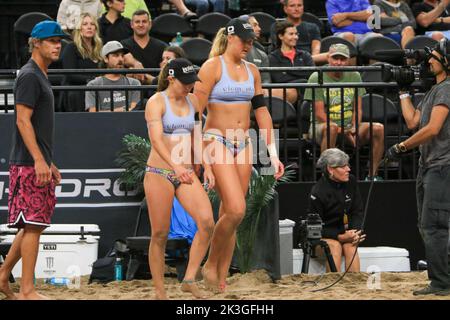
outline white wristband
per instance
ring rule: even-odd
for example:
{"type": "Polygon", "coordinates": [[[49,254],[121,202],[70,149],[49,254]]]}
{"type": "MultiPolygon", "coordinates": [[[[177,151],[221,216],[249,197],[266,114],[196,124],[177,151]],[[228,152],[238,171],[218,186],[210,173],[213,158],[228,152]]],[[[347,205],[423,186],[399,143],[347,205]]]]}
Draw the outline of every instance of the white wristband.
{"type": "Polygon", "coordinates": [[[410,97],[410,94],[408,93],[404,93],[399,96],[400,100],[402,100],[410,97]]]}
{"type": "Polygon", "coordinates": [[[267,146],[268,152],[271,158],[274,157],[278,157],[276,144],[274,143],[272,143],[267,146]]]}

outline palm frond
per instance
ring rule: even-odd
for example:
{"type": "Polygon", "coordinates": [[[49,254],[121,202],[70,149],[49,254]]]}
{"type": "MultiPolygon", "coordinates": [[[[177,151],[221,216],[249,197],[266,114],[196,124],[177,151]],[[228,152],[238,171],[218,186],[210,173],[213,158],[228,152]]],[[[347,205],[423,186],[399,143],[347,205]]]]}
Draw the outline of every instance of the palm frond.
{"type": "Polygon", "coordinates": [[[124,184],[127,190],[132,190],[137,189],[139,194],[143,193],[143,181],[145,174],[145,168],[149,153],[150,153],[151,147],[149,140],[143,138],[132,134],[128,134],[123,137],[122,141],[124,148],[118,152],[115,163],[126,170],[120,174],[119,181],[124,184]]]}

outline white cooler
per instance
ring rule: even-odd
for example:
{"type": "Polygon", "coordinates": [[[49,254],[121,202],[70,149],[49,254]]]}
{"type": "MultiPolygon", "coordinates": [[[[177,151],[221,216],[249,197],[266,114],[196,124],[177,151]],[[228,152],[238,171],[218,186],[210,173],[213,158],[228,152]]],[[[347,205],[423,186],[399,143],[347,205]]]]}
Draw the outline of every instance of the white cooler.
{"type": "MultiPolygon", "coordinates": [[[[360,259],[361,272],[409,272],[410,268],[409,251],[403,248],[387,247],[359,247],[358,251],[360,259]]],[[[310,258],[309,274],[316,274],[325,273],[326,269],[326,265],[325,258],[315,258],[317,259],[310,258]]],[[[303,258],[303,251],[300,249],[293,249],[293,264],[294,274],[298,274],[301,273],[303,258]]],[[[345,272],[345,263],[343,257],[341,267],[341,272],[345,272]]]]}
{"type": "MultiPolygon", "coordinates": [[[[98,225],[90,224],[54,224],[45,230],[40,238],[39,252],[35,270],[35,278],[68,277],[90,275],[92,270],[92,264],[97,260],[98,252],[99,233],[100,231],[98,225]]],[[[0,225],[0,244],[11,244],[14,239],[17,229],[11,229],[4,225],[0,225]]],[[[13,276],[20,278],[22,265],[20,260],[13,270],[13,276]]]]}

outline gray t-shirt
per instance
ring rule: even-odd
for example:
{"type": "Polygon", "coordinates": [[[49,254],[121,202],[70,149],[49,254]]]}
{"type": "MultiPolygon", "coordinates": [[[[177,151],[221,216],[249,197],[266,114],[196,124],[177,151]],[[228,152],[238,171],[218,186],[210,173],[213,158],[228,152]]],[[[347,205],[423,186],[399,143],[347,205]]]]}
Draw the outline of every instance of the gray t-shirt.
{"type": "MultiPolygon", "coordinates": [[[[419,149],[421,154],[420,165],[424,168],[428,168],[440,165],[450,165],[450,116],[447,117],[438,135],[420,146],[419,149]]],[[[421,115],[419,129],[424,127],[429,123],[433,106],[444,105],[448,108],[450,108],[450,80],[446,78],[446,80],[436,85],[429,91],[426,94],[417,108],[421,111],[421,115]]]]}
{"type": "MultiPolygon", "coordinates": [[[[269,59],[266,53],[259,49],[254,46],[253,45],[251,49],[248,53],[246,57],[246,60],[254,64],[259,68],[260,67],[270,67],[269,60],[269,59]]],[[[261,72],[261,82],[264,83],[270,83],[271,81],[270,73],[268,72],[261,72]]]]}
{"type": "MultiPolygon", "coordinates": [[[[133,78],[126,77],[122,77],[115,81],[109,79],[105,77],[98,77],[88,82],[87,86],[112,86],[135,85],[140,85],[139,81],[133,78]]],[[[98,95],[99,111],[107,111],[111,110],[111,106],[110,102],[111,98],[110,90],[106,91],[97,91],[98,95]]],[[[113,93],[113,108],[118,108],[122,107],[125,111],[126,99],[126,92],[123,90],[120,91],[116,90],[113,93]]],[[[85,98],[85,109],[87,110],[91,107],[95,107],[96,103],[95,91],[86,91],[85,98]]],[[[128,91],[128,107],[133,102],[138,102],[140,98],[140,91],[128,91]]]]}
{"type": "MultiPolygon", "coordinates": [[[[52,162],[54,135],[54,98],[50,82],[35,62],[31,58],[21,69],[14,85],[14,89],[15,103],[27,106],[33,110],[31,121],[35,134],[37,144],[46,162],[49,166],[52,162]]],[[[11,154],[10,155],[10,164],[32,166],[34,165],[34,161],[26,146],[16,125],[14,129],[11,154]]],[[[17,111],[13,117],[17,118],[17,111]]]]}

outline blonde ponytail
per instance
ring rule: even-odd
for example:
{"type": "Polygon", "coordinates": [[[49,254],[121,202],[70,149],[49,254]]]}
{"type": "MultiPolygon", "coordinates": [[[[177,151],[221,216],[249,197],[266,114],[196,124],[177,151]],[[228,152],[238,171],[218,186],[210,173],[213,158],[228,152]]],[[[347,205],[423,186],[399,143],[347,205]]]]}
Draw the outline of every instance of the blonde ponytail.
{"type": "Polygon", "coordinates": [[[219,29],[213,42],[211,50],[209,56],[209,58],[216,57],[221,55],[225,52],[228,43],[227,36],[225,33],[225,29],[224,27],[220,29],[219,29]]]}

